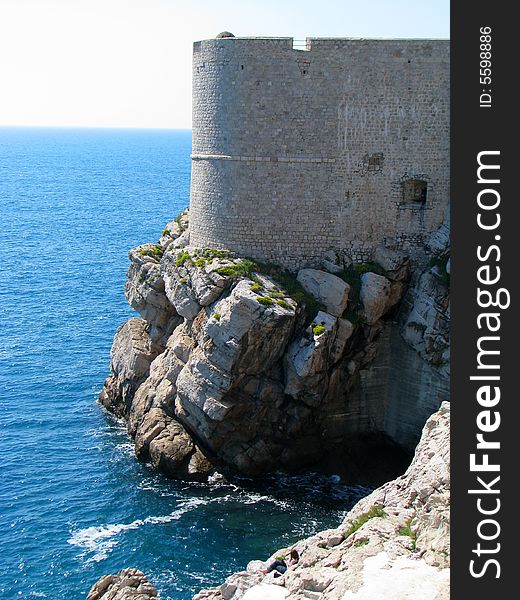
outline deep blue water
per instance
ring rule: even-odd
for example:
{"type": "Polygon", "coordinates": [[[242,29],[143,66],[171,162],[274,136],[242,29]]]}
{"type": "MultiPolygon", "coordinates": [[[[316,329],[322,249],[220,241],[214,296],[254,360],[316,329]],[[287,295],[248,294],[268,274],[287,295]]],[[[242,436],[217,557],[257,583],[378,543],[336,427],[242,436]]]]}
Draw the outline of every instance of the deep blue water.
{"type": "Polygon", "coordinates": [[[201,587],[217,583],[252,559],[267,556],[275,549],[322,528],[335,525],[362,491],[320,477],[294,478],[278,477],[256,489],[231,485],[188,484],[166,480],[135,460],[123,426],[103,411],[95,401],[108,370],[109,352],[115,328],[132,314],[123,296],[128,249],[137,244],[157,240],[165,224],[189,203],[191,132],[183,131],[26,129],[0,128],[0,598],[7,600],[17,598],[82,599],[98,577],[134,565],[147,573],[165,598],[186,600],[201,587]]]}

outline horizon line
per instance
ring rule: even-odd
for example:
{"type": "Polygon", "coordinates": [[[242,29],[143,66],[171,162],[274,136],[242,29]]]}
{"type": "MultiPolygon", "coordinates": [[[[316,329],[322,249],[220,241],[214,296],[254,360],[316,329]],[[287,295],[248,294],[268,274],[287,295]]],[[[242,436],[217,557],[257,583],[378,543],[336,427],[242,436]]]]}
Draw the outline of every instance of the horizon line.
{"type": "Polygon", "coordinates": [[[43,124],[4,124],[0,123],[0,129],[14,128],[37,129],[98,129],[96,130],[103,129],[112,130],[116,129],[121,130],[144,130],[167,131],[191,131],[193,127],[160,127],[154,126],[150,127],[144,126],[130,126],[108,125],[77,125],[71,124],[63,125],[51,124],[47,125],[43,124]]]}

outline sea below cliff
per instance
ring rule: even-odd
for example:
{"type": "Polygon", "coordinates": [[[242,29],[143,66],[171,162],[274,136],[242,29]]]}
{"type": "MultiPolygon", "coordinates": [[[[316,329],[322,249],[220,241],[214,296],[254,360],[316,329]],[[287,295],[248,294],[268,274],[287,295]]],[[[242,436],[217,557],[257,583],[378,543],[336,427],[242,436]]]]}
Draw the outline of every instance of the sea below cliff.
{"type": "Polygon", "coordinates": [[[368,491],[364,488],[343,486],[335,477],[311,476],[298,478],[274,477],[257,484],[191,483],[169,481],[136,461],[125,428],[94,403],[108,370],[109,354],[114,329],[133,314],[123,296],[128,250],[145,240],[157,240],[164,225],[188,204],[189,190],[191,131],[33,129],[0,128],[0,197],[1,201],[0,264],[2,283],[0,290],[0,455],[3,467],[0,500],[0,592],[1,598],[84,598],[93,580],[133,564],[145,571],[165,599],[189,599],[198,589],[219,583],[252,560],[327,527],[336,526],[352,504],[368,491]]]}

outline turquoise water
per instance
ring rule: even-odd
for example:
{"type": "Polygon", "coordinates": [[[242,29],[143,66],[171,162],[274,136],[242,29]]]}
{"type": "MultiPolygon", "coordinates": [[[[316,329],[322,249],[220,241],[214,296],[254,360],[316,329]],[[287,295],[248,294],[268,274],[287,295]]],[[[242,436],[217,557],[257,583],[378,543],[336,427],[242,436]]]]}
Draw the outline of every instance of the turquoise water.
{"type": "Polygon", "coordinates": [[[201,587],[217,583],[252,559],[266,556],[277,548],[322,528],[337,524],[347,509],[366,489],[344,487],[334,480],[316,476],[301,478],[276,477],[255,486],[191,484],[166,480],[135,460],[123,426],[102,410],[95,401],[108,370],[109,352],[115,327],[132,315],[123,295],[128,249],[142,242],[157,240],[165,224],[188,204],[189,192],[191,134],[187,131],[4,129],[0,131],[0,598],[82,599],[97,577],[134,565],[148,574],[165,599],[187,599],[201,587]]]}

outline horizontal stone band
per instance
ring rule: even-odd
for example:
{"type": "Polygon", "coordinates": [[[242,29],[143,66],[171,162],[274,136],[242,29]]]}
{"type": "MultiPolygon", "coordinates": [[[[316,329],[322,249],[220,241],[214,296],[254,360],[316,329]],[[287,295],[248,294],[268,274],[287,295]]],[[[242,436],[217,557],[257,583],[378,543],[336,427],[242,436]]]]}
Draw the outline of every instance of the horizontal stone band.
{"type": "Polygon", "coordinates": [[[333,163],[337,160],[334,158],[326,158],[318,157],[320,158],[308,157],[274,157],[252,156],[238,156],[214,154],[200,154],[191,154],[191,160],[218,160],[239,161],[262,162],[275,162],[298,163],[333,163]]]}

